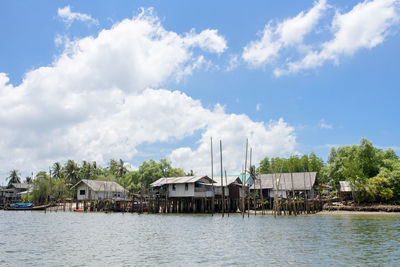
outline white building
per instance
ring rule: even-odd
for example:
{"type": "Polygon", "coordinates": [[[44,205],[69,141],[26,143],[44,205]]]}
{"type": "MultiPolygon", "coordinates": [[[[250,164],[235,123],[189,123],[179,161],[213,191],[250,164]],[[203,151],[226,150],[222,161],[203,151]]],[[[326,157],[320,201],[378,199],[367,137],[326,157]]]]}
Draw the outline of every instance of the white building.
{"type": "Polygon", "coordinates": [[[72,189],[75,189],[77,192],[77,200],[81,201],[82,200],[110,200],[112,199],[117,200],[128,199],[128,191],[116,182],[109,181],[105,181],[89,180],[83,179],[73,186],[72,189]]]}
{"type": "Polygon", "coordinates": [[[213,197],[212,184],[212,179],[207,176],[186,176],[184,177],[169,177],[161,178],[151,184],[154,193],[159,194],[164,194],[166,193],[169,198],[176,197],[213,197]]]}

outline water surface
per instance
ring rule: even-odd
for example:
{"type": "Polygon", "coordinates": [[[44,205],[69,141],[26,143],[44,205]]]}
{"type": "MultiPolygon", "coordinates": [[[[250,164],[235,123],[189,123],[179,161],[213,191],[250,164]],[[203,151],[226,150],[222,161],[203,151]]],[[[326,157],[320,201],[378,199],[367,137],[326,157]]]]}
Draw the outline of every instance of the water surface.
{"type": "Polygon", "coordinates": [[[87,213],[24,211],[0,211],[0,266],[11,266],[157,266],[161,265],[174,266],[242,266],[291,265],[342,265],[362,266],[369,265],[392,266],[400,266],[400,215],[319,215],[275,218],[271,215],[243,217],[236,215],[223,218],[219,215],[159,215],[111,213],[87,213]]]}

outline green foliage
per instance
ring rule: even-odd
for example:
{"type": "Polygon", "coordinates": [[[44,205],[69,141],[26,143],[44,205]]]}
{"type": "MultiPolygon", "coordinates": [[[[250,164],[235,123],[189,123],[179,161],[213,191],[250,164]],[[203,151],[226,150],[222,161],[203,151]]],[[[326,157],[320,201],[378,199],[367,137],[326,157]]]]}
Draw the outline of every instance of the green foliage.
{"type": "Polygon", "coordinates": [[[352,185],[354,189],[355,200],[360,203],[390,203],[393,198],[393,191],[391,188],[390,183],[388,179],[384,177],[377,176],[367,179],[364,183],[358,182],[354,182],[352,185]]]}
{"type": "Polygon", "coordinates": [[[15,170],[11,170],[9,176],[5,179],[8,180],[8,185],[11,185],[13,183],[20,183],[21,181],[21,179],[19,175],[17,170],[13,169],[15,170]]]}
{"type": "Polygon", "coordinates": [[[288,172],[301,172],[314,171],[319,172],[325,165],[323,160],[315,155],[313,152],[308,155],[304,155],[300,157],[296,155],[286,158],[274,157],[270,159],[266,156],[260,163],[259,169],[261,173],[265,173],[288,172]]]}
{"type": "Polygon", "coordinates": [[[127,189],[132,192],[138,192],[144,189],[149,188],[151,183],[162,177],[177,177],[186,176],[183,170],[179,168],[173,168],[170,162],[165,159],[161,159],[159,162],[153,161],[155,160],[144,161],[137,171],[132,171],[127,173],[126,181],[127,189]]]}
{"type": "Polygon", "coordinates": [[[36,173],[36,178],[34,182],[34,185],[32,194],[32,198],[34,203],[44,203],[47,201],[48,197],[50,194],[50,184],[49,177],[46,172],[42,171],[37,174],[36,173]]]}
{"type": "Polygon", "coordinates": [[[325,171],[325,175],[330,178],[331,183],[335,188],[339,188],[339,181],[347,180],[356,183],[365,184],[369,178],[376,177],[383,167],[389,168],[394,162],[399,160],[393,150],[389,149],[385,151],[374,147],[371,142],[364,138],[361,138],[359,145],[343,146],[336,148],[331,148],[328,160],[329,165],[325,171]]]}

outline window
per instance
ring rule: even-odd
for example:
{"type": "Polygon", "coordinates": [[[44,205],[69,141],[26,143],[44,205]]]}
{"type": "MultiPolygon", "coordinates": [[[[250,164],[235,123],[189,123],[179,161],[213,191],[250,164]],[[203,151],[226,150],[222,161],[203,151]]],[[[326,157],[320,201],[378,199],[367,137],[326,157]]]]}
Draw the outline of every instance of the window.
{"type": "Polygon", "coordinates": [[[85,190],[80,190],[79,193],[81,195],[85,195],[85,190]]]}
{"type": "Polygon", "coordinates": [[[188,183],[185,183],[185,191],[188,191],[188,183]]]}
{"type": "Polygon", "coordinates": [[[175,191],[176,189],[176,187],[174,183],[172,186],[172,190],[175,191]]]}

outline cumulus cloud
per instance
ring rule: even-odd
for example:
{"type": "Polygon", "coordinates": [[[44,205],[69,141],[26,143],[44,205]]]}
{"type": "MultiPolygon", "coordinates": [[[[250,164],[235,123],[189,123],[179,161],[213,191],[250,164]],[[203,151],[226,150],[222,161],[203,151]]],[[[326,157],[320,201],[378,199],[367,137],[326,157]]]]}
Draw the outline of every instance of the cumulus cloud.
{"type": "Polygon", "coordinates": [[[274,75],[278,77],[282,75],[294,73],[307,69],[312,69],[323,66],[326,62],[331,61],[335,64],[339,64],[341,57],[351,56],[361,49],[371,49],[384,42],[393,26],[399,23],[399,0],[366,0],[354,6],[350,11],[341,13],[337,11],[328,24],[324,24],[323,16],[329,15],[327,11],[332,7],[324,0],[320,0],[307,12],[302,11],[294,17],[282,21],[275,25],[271,22],[266,25],[260,40],[252,41],[243,49],[242,57],[251,67],[262,67],[268,64],[272,66],[274,75]],[[307,35],[318,35],[322,29],[330,29],[330,38],[320,41],[320,37],[308,42],[304,41],[307,35]]]}
{"type": "MultiPolygon", "coordinates": [[[[186,34],[180,34],[164,29],[157,17],[152,14],[151,10],[145,10],[136,17],[124,20],[107,29],[103,30],[95,37],[88,37],[73,41],[69,41],[64,52],[49,66],[37,68],[27,73],[20,85],[9,84],[9,79],[5,73],[0,74],[0,150],[5,152],[0,155],[0,173],[15,168],[28,172],[46,169],[51,163],[68,159],[95,161],[102,164],[112,158],[122,158],[128,161],[138,154],[138,145],[181,140],[200,131],[202,137],[196,144],[200,147],[192,152],[201,151],[208,136],[213,135],[217,138],[223,138],[232,151],[239,151],[238,146],[242,147],[245,137],[249,137],[255,145],[260,146],[259,153],[272,153],[292,150],[295,143],[293,129],[282,120],[265,125],[261,122],[254,122],[245,115],[228,114],[218,105],[213,109],[204,108],[200,102],[179,91],[172,91],[160,88],[207,65],[207,53],[223,53],[227,47],[225,39],[215,30],[208,29],[196,34],[194,30],[186,34]]],[[[188,148],[177,148],[168,156],[176,165],[194,169],[205,164],[198,158],[193,157],[191,162],[182,160],[180,151],[188,148]]]]}
{"type": "Polygon", "coordinates": [[[250,145],[253,149],[252,163],[257,163],[266,156],[277,155],[287,155],[295,151],[296,139],[294,128],[289,125],[282,119],[275,121],[271,121],[266,125],[262,122],[254,122],[247,115],[227,114],[222,111],[214,111],[208,122],[207,128],[203,133],[198,146],[194,149],[187,147],[182,147],[175,150],[170,154],[169,158],[179,166],[182,166],[187,169],[193,169],[198,173],[210,173],[210,137],[214,137],[214,155],[215,163],[214,170],[219,170],[219,140],[222,140],[223,146],[223,165],[227,172],[239,172],[244,164],[245,152],[245,142],[247,137],[250,145]]]}
{"type": "Polygon", "coordinates": [[[321,0],[314,3],[314,6],[307,12],[301,11],[297,16],[285,20],[279,23],[274,27],[271,22],[266,25],[264,29],[260,40],[250,42],[243,50],[242,57],[246,62],[255,67],[261,66],[272,62],[274,58],[279,57],[279,51],[284,47],[297,45],[302,43],[305,36],[313,30],[327,6],[326,0],[321,0]]]}
{"type": "Polygon", "coordinates": [[[361,49],[370,49],[382,43],[388,35],[391,27],[399,22],[398,6],[399,2],[395,0],[375,0],[373,1],[365,1],[356,5],[351,11],[343,14],[337,13],[332,22],[332,29],[334,33],[333,39],[322,44],[320,50],[315,50],[311,51],[302,59],[298,61],[288,63],[288,67],[285,71],[277,69],[274,73],[278,76],[284,74],[297,72],[303,69],[310,69],[322,66],[327,61],[332,61],[337,65],[342,56],[350,56],[361,49]]]}
{"type": "Polygon", "coordinates": [[[58,11],[58,16],[65,22],[67,26],[69,26],[75,21],[88,22],[86,23],[98,25],[98,21],[89,15],[82,13],[76,12],[72,12],[70,6],[66,6],[63,8],[59,8],[58,11]]]}

